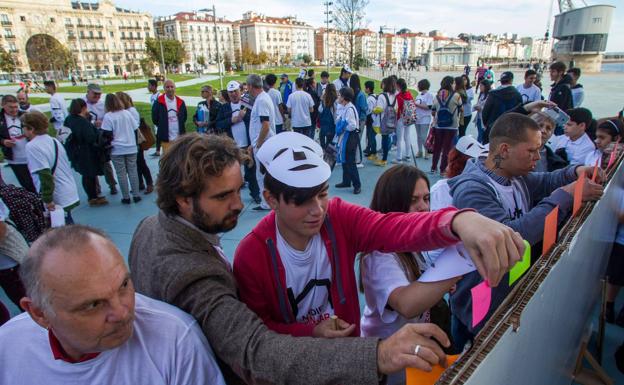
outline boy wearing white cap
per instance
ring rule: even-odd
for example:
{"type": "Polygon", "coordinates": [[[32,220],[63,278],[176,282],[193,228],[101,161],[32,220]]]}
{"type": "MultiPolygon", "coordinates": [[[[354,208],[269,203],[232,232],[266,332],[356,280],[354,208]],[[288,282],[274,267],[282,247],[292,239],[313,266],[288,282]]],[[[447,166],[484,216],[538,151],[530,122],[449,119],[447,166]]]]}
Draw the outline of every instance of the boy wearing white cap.
{"type": "Polygon", "coordinates": [[[338,79],[334,80],[333,84],[335,85],[337,93],[338,91],[339,93],[342,88],[349,87],[349,80],[351,76],[353,73],[352,69],[347,65],[345,64],[341,70],[340,75],[338,79]]]}
{"type": "MultiPolygon", "coordinates": [[[[234,257],[234,273],[239,286],[240,297],[247,306],[258,314],[269,328],[280,333],[298,336],[332,337],[359,336],[360,310],[353,266],[357,253],[370,251],[425,250],[448,246],[462,240],[472,255],[492,257],[501,260],[495,244],[486,245],[481,236],[491,237],[496,230],[502,237],[497,244],[509,247],[504,254],[505,263],[516,261],[523,247],[521,239],[503,225],[485,218],[469,210],[459,211],[452,207],[435,212],[382,214],[328,196],[328,180],[331,174],[330,168],[322,159],[323,151],[317,143],[301,134],[286,132],[268,139],[255,156],[266,170],[264,197],[273,210],[239,244],[234,257]]],[[[493,285],[497,284],[502,274],[495,273],[493,285]]],[[[483,261],[478,259],[475,263],[482,266],[483,261]]]]}

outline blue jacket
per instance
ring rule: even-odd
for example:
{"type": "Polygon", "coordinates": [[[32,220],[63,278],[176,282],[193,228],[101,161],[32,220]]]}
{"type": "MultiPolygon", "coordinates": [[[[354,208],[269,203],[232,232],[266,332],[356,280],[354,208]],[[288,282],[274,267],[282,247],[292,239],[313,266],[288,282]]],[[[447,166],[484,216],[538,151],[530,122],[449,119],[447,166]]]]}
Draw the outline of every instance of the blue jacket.
{"type": "Polygon", "coordinates": [[[282,95],[282,100],[284,104],[284,106],[287,102],[290,95],[293,91],[293,83],[289,80],[285,83],[280,83],[279,88],[279,90],[282,95]]]}
{"type": "Polygon", "coordinates": [[[360,121],[364,121],[366,120],[368,107],[367,98],[366,94],[361,91],[356,95],[354,103],[356,107],[358,114],[359,119],[360,121]]]}
{"type": "MultiPolygon", "coordinates": [[[[226,133],[229,137],[233,139],[232,128],[232,111],[231,104],[228,102],[221,104],[218,112],[216,116],[216,120],[215,125],[217,131],[221,133],[226,133]]],[[[251,143],[249,136],[249,126],[251,111],[248,111],[245,115],[243,121],[245,125],[248,142],[251,143]]]]}
{"type": "MultiPolygon", "coordinates": [[[[515,178],[516,185],[520,186],[519,195],[529,203],[529,212],[522,214],[519,218],[511,219],[490,179],[507,186],[513,181],[494,174],[486,169],[482,160],[469,160],[462,174],[447,181],[453,198],[453,205],[459,209],[472,208],[482,215],[507,225],[516,231],[533,246],[542,241],[545,217],[555,206],[559,206],[558,220],[560,225],[571,212],[573,201],[573,196],[558,188],[571,183],[577,179],[576,166],[571,166],[549,173],[531,173],[523,177],[515,178]]],[[[474,271],[464,276],[457,284],[457,289],[450,298],[452,313],[475,336],[485,323],[481,322],[473,328],[472,323],[472,304],[471,289],[483,281],[478,272],[474,271]]],[[[487,320],[504,300],[511,290],[508,284],[507,274],[498,286],[492,289],[492,296],[490,308],[484,320],[487,320]]]]}

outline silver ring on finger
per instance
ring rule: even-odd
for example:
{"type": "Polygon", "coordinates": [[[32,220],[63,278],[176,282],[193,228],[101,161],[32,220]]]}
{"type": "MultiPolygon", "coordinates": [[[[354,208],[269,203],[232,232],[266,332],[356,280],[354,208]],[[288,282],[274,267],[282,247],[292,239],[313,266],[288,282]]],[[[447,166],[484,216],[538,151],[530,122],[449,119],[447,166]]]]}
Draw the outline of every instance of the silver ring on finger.
{"type": "Polygon", "coordinates": [[[418,354],[421,348],[421,345],[417,344],[414,350],[414,355],[418,356],[418,354]]]}

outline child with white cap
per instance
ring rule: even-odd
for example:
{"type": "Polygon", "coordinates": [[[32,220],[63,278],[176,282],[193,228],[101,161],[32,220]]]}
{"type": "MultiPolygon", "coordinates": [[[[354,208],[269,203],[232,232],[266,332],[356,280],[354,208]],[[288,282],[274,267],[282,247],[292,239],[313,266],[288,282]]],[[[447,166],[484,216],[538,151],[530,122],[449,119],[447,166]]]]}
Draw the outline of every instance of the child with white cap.
{"type": "MultiPolygon", "coordinates": [[[[470,210],[459,211],[452,207],[435,212],[382,214],[335,198],[330,199],[328,192],[331,169],[322,159],[323,151],[318,144],[306,136],[289,131],[269,138],[255,156],[265,169],[264,197],[272,210],[239,244],[234,257],[234,273],[239,286],[240,298],[259,315],[270,329],[295,336],[338,337],[359,335],[360,310],[353,266],[358,253],[378,250],[385,252],[400,250],[428,250],[454,244],[462,239],[470,254],[500,260],[517,260],[522,247],[520,239],[497,222],[486,219],[470,210]],[[482,239],[483,235],[494,236],[493,230],[507,235],[497,244],[510,245],[504,256],[482,239]]],[[[502,276],[497,272],[492,282],[495,286],[502,276]]],[[[486,275],[482,261],[475,262],[486,275]]]]}

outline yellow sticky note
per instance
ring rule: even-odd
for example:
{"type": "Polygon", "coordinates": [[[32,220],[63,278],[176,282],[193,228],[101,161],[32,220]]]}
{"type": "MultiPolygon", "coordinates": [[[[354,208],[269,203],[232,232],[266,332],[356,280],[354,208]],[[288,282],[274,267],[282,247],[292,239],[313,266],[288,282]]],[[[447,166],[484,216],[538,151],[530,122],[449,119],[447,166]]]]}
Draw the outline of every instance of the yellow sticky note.
{"type": "MultiPolygon", "coordinates": [[[[418,369],[412,368],[406,368],[406,385],[434,385],[435,383],[446,369],[439,365],[435,365],[430,372],[426,372],[418,369]]],[[[459,357],[459,355],[448,355],[447,358],[447,362],[449,366],[453,364],[459,357]]]]}
{"type": "Polygon", "coordinates": [[[531,247],[529,243],[525,240],[524,241],[525,247],[525,251],[523,256],[521,260],[516,263],[509,273],[509,286],[513,285],[530,267],[531,251],[531,247]]]}

